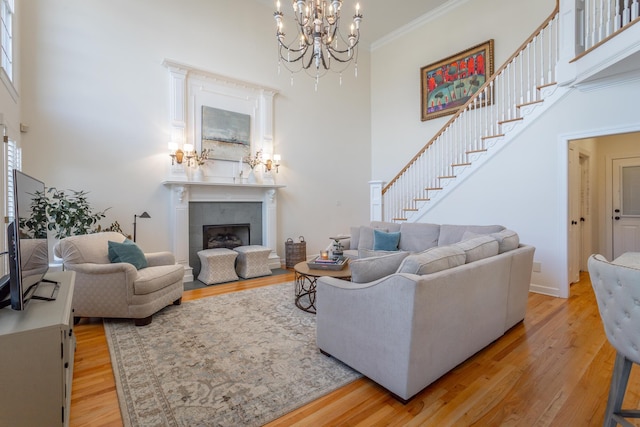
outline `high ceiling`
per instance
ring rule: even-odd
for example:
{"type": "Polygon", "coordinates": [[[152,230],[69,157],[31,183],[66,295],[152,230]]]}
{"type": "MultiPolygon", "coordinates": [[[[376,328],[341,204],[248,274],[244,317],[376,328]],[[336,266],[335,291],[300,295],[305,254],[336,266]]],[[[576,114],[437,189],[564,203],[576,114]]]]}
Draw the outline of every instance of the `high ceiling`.
{"type": "MultiPolygon", "coordinates": [[[[342,10],[343,14],[343,19],[348,18],[341,27],[343,31],[348,31],[348,22],[353,14],[356,2],[360,3],[363,20],[361,24],[361,42],[368,48],[374,42],[387,35],[395,30],[428,13],[451,0],[403,0],[396,2],[384,2],[380,0],[343,0],[342,10]]],[[[292,16],[291,0],[281,0],[281,8],[285,15],[285,25],[289,24],[292,16]]],[[[269,5],[275,11],[275,0],[255,0],[263,4],[269,5]]]]}

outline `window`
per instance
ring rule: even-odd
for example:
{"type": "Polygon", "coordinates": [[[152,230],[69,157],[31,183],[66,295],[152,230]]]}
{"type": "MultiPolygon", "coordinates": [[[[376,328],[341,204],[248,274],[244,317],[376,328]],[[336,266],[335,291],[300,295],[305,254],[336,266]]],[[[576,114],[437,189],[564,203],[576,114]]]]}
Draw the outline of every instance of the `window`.
{"type": "Polygon", "coordinates": [[[10,81],[13,81],[13,24],[14,4],[14,0],[0,0],[0,44],[1,52],[0,65],[4,70],[10,81]]]}
{"type": "Polygon", "coordinates": [[[7,173],[6,199],[7,203],[6,210],[6,215],[9,219],[9,221],[13,220],[15,209],[14,193],[13,170],[16,169],[21,170],[21,149],[17,146],[16,141],[8,140],[7,147],[7,173]]]}

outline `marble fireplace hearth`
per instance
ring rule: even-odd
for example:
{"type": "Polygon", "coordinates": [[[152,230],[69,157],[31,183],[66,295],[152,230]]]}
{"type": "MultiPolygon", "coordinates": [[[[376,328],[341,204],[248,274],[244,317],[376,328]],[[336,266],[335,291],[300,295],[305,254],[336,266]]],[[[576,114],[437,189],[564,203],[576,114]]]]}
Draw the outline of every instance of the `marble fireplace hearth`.
{"type": "Polygon", "coordinates": [[[190,247],[197,245],[202,246],[202,234],[197,242],[190,242],[190,216],[190,211],[197,202],[212,202],[238,204],[243,205],[238,202],[253,202],[246,205],[254,207],[256,202],[261,204],[261,236],[251,237],[251,241],[258,241],[261,245],[271,248],[271,253],[269,257],[269,266],[273,269],[281,267],[281,262],[276,250],[277,232],[277,190],[285,185],[217,183],[204,181],[194,181],[178,178],[162,182],[171,190],[170,229],[172,248],[176,258],[176,262],[183,265],[185,270],[184,282],[194,281],[193,265],[190,265],[190,247]]]}

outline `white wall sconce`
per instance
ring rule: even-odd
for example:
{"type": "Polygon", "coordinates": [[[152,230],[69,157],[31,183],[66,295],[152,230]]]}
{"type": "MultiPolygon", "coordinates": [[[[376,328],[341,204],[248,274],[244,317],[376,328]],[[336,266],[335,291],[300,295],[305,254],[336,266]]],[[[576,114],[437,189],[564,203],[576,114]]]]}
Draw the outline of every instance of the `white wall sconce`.
{"type": "Polygon", "coordinates": [[[278,173],[278,169],[280,165],[281,160],[281,156],[278,154],[274,154],[273,156],[273,160],[271,159],[267,159],[264,163],[265,167],[265,171],[270,172],[275,166],[276,173],[278,173]]]}
{"type": "Polygon", "coordinates": [[[174,142],[170,142],[168,143],[169,155],[172,160],[172,167],[176,163],[181,164],[183,160],[184,154],[182,150],[178,148],[178,144],[174,142]]]}

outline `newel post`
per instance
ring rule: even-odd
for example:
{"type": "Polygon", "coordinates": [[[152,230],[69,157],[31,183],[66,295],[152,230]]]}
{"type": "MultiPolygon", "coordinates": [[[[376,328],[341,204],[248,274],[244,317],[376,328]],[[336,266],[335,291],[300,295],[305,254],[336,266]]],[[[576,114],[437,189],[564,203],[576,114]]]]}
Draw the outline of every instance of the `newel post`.
{"type": "Polygon", "coordinates": [[[369,181],[370,189],[370,221],[383,221],[383,202],[382,197],[383,181],[369,181]]]}
{"type": "Polygon", "coordinates": [[[557,81],[559,85],[563,86],[571,84],[576,79],[576,65],[571,61],[585,50],[585,0],[560,0],[559,5],[559,26],[558,30],[559,42],[559,59],[557,69],[557,81]]]}

